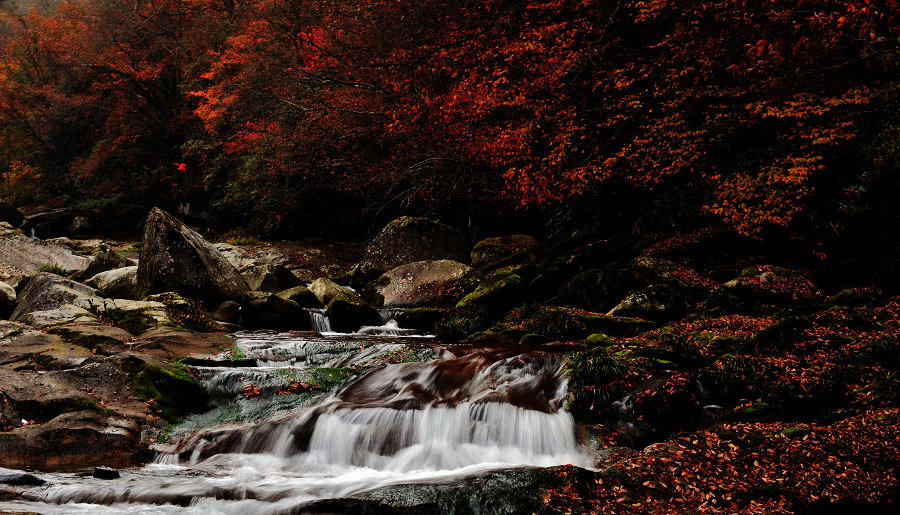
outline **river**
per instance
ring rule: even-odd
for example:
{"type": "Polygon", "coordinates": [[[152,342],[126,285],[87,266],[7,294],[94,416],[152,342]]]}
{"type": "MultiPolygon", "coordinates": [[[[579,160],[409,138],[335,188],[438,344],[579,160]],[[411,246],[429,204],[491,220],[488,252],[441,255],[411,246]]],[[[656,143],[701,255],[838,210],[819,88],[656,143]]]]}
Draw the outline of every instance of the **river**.
{"type": "Polygon", "coordinates": [[[576,439],[574,418],[565,410],[567,391],[562,354],[539,348],[442,345],[429,337],[413,336],[388,320],[382,328],[366,328],[358,334],[301,334],[262,332],[235,333],[234,340],[244,359],[212,361],[196,367],[215,404],[208,412],[189,417],[171,428],[169,440],[156,444],[157,460],[139,469],[122,470],[118,479],[100,480],[87,473],[34,473],[47,483],[27,490],[24,500],[0,503],[0,510],[46,513],[292,513],[320,499],[379,498],[398,485],[450,485],[491,473],[570,464],[589,467],[591,459],[576,439]]]}

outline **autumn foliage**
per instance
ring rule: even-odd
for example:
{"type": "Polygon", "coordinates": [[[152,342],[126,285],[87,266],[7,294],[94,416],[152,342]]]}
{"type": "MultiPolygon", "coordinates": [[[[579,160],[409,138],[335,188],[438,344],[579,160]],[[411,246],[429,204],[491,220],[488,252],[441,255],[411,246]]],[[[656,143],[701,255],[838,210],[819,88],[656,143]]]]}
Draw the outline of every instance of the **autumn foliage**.
{"type": "Polygon", "coordinates": [[[667,0],[426,1],[178,0],[126,2],[103,0],[92,2],[66,1],[53,10],[4,11],[0,44],[0,146],[19,169],[30,166],[42,175],[44,196],[66,195],[76,205],[89,193],[111,206],[194,201],[238,218],[260,220],[273,227],[313,211],[329,210],[337,199],[362,199],[350,209],[450,210],[486,202],[551,207],[583,195],[602,195],[607,183],[662,192],[690,191],[692,209],[750,235],[762,235],[769,227],[833,223],[829,209],[839,203],[850,210],[870,202],[867,190],[896,154],[900,5],[896,0],[807,0],[678,2],[667,0]]]}

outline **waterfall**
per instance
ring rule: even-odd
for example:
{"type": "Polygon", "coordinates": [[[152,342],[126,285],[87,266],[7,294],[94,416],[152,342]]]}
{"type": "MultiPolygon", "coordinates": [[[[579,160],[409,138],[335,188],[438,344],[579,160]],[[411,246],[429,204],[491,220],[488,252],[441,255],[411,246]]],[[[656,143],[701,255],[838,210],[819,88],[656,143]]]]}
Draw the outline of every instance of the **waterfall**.
{"type": "Polygon", "coordinates": [[[474,488],[483,491],[482,474],[525,467],[548,467],[567,464],[589,466],[591,462],[576,440],[574,418],[564,410],[568,394],[561,356],[546,352],[511,348],[482,349],[445,347],[432,351],[432,361],[363,366],[376,356],[396,354],[407,346],[384,336],[384,344],[361,344],[362,338],[344,335],[310,337],[270,332],[247,332],[234,335],[239,350],[257,361],[258,367],[199,367],[212,399],[227,406],[251,407],[290,396],[276,393],[286,372],[299,374],[342,369],[333,367],[353,367],[363,372],[358,377],[349,372],[336,390],[285,410],[263,413],[257,418],[195,425],[160,448],[156,462],[138,470],[123,470],[121,479],[103,482],[78,474],[48,476],[49,484],[31,489],[21,501],[0,502],[0,511],[33,511],[57,514],[86,513],[292,513],[315,500],[369,495],[390,487],[408,488],[445,483],[457,484],[478,475],[474,488]],[[241,393],[248,382],[259,387],[258,397],[246,398],[241,393]]]}
{"type": "Polygon", "coordinates": [[[325,309],[307,309],[313,330],[319,333],[328,333],[332,331],[328,317],[325,309]]]}

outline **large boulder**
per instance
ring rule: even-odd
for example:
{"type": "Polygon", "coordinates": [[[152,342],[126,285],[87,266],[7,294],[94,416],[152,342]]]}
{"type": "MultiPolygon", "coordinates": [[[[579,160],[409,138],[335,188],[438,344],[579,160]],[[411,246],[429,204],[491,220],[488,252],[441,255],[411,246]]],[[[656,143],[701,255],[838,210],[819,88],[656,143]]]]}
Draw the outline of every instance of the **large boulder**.
{"type": "Polygon", "coordinates": [[[244,278],[251,290],[269,292],[279,292],[300,285],[300,281],[292,272],[282,265],[270,264],[261,264],[259,265],[251,265],[241,270],[241,274],[244,278]]]}
{"type": "Polygon", "coordinates": [[[529,235],[519,234],[487,238],[476,243],[471,252],[471,262],[473,267],[480,270],[487,270],[509,265],[519,264],[533,260],[536,256],[536,251],[538,243],[536,239],[529,235]]]}
{"type": "Polygon", "coordinates": [[[333,299],[341,299],[353,303],[362,301],[359,295],[348,289],[341,286],[326,278],[318,278],[311,283],[308,288],[317,298],[322,305],[328,305],[333,299]]]}
{"type": "Polygon", "coordinates": [[[93,277],[100,273],[120,268],[132,266],[132,261],[113,251],[104,251],[97,254],[85,269],[71,275],[72,280],[83,281],[93,277]]]}
{"type": "Polygon", "coordinates": [[[38,268],[47,265],[54,265],[70,271],[78,271],[87,267],[90,263],[90,258],[76,255],[70,249],[63,246],[26,237],[15,231],[0,232],[0,264],[6,279],[13,276],[29,276],[34,274],[38,268]]]}
{"type": "Polygon", "coordinates": [[[138,296],[171,291],[189,298],[209,301],[215,305],[222,301],[246,298],[250,291],[244,279],[237,270],[214,246],[173,216],[155,207],[146,220],[137,274],[138,296]]]}
{"type": "Polygon", "coordinates": [[[11,316],[11,320],[18,320],[31,313],[56,310],[65,307],[70,306],[83,310],[92,310],[103,304],[103,300],[93,288],[48,272],[38,274],[29,281],[27,285],[19,294],[17,306],[11,316]]]}
{"type": "Polygon", "coordinates": [[[363,259],[357,267],[355,281],[359,284],[375,278],[381,274],[400,265],[417,261],[440,260],[446,259],[464,263],[469,263],[469,248],[466,237],[459,231],[447,225],[424,218],[402,217],[386,225],[367,247],[363,259]]]}
{"type": "Polygon", "coordinates": [[[24,222],[24,215],[17,209],[8,203],[6,202],[0,202],[0,221],[8,222],[13,227],[18,227],[24,222]]]}
{"type": "Polygon", "coordinates": [[[105,271],[97,274],[88,279],[85,284],[99,290],[107,297],[121,299],[137,299],[137,266],[128,266],[105,271]]]}
{"type": "Polygon", "coordinates": [[[413,307],[454,303],[465,293],[464,279],[471,269],[468,265],[449,260],[438,260],[436,261],[420,261],[398,266],[383,274],[374,285],[375,290],[382,300],[385,307],[413,307]]]}
{"type": "Polygon", "coordinates": [[[363,303],[353,303],[339,298],[331,301],[328,306],[328,316],[332,330],[345,333],[357,332],[361,327],[370,326],[380,326],[382,323],[381,317],[376,309],[363,303]]]}

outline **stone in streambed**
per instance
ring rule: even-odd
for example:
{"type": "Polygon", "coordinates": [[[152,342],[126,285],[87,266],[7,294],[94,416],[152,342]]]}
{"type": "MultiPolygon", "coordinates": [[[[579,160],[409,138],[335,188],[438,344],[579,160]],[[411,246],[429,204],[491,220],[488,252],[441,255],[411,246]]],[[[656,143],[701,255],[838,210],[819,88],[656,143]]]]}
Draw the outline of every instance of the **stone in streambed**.
{"type": "Polygon", "coordinates": [[[255,299],[243,305],[241,313],[241,325],[248,328],[257,329],[290,330],[308,330],[312,329],[308,313],[295,302],[284,299],[276,295],[270,295],[264,298],[255,299]]]}
{"type": "Polygon", "coordinates": [[[328,306],[328,314],[331,327],[334,331],[348,333],[354,332],[365,326],[380,326],[382,323],[380,315],[375,308],[362,303],[354,303],[341,299],[333,299],[328,306]]]}

